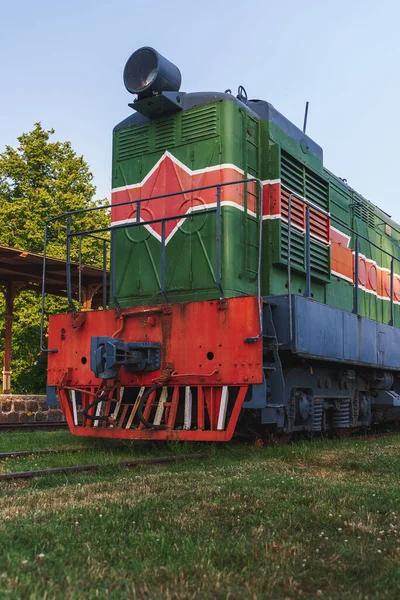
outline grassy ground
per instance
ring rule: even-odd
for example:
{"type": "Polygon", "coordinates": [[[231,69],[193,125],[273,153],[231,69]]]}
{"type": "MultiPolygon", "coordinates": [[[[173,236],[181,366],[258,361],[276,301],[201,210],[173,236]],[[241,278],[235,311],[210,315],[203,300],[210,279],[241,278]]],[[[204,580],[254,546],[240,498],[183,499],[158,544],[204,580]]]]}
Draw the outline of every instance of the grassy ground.
{"type": "Polygon", "coordinates": [[[148,599],[325,598],[400,598],[400,436],[367,440],[323,441],[260,449],[236,444],[210,448],[211,454],[208,459],[175,465],[147,466],[129,470],[111,467],[117,460],[204,450],[204,446],[113,443],[73,438],[66,432],[1,433],[0,451],[79,446],[90,446],[82,453],[8,460],[0,463],[1,472],[22,470],[61,465],[101,462],[104,466],[100,472],[48,477],[4,484],[0,487],[0,598],[63,599],[116,598],[148,599]]]}

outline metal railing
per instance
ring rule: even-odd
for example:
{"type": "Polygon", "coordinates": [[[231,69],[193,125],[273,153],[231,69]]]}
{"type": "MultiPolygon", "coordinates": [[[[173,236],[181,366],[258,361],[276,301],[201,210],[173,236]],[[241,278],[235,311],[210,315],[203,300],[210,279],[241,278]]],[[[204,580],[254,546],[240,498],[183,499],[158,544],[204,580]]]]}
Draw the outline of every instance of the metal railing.
{"type": "Polygon", "coordinates": [[[288,284],[287,284],[289,304],[289,322],[290,342],[293,338],[293,327],[292,308],[290,299],[291,293],[291,274],[292,270],[291,259],[291,233],[293,225],[291,220],[292,202],[293,199],[302,202],[305,206],[305,252],[306,274],[306,287],[303,295],[308,298],[312,297],[311,284],[311,230],[310,215],[311,209],[328,218],[330,222],[334,222],[347,231],[354,240],[354,253],[353,310],[353,314],[359,315],[359,240],[363,240],[390,258],[390,316],[388,325],[395,326],[394,317],[394,261],[400,263],[400,259],[382,248],[363,235],[356,231],[341,220],[295,192],[288,187],[282,184],[289,194],[288,201],[288,249],[287,272],[288,284]]]}
{"type": "MultiPolygon", "coordinates": [[[[103,242],[103,308],[107,306],[106,296],[107,262],[107,243],[110,242],[110,294],[114,307],[119,308],[116,292],[116,266],[115,237],[117,229],[161,224],[161,237],[160,258],[161,270],[159,280],[160,292],[164,302],[168,302],[168,291],[166,287],[166,224],[171,221],[178,221],[184,218],[196,218],[202,215],[216,214],[215,257],[215,274],[213,274],[220,299],[224,296],[222,285],[221,258],[222,234],[221,192],[223,188],[251,183],[257,187],[255,214],[259,221],[257,275],[257,286],[259,331],[257,335],[246,339],[246,343],[252,343],[258,340],[262,334],[261,270],[262,238],[262,182],[258,179],[253,177],[244,179],[189,189],[151,197],[77,210],[62,214],[47,220],[45,225],[44,236],[40,341],[41,351],[49,353],[57,352],[57,349],[47,349],[43,347],[45,303],[46,261],[48,241],[48,231],[51,224],[58,221],[66,220],[66,280],[68,304],[72,312],[76,312],[76,307],[73,300],[71,274],[71,243],[74,238],[78,238],[78,267],[79,271],[78,286],[78,308],[81,308],[81,297],[82,239],[86,236],[92,237],[103,242]],[[215,189],[215,206],[193,211],[160,218],[144,220],[141,216],[142,212],[141,205],[145,202],[152,202],[183,195],[215,189]],[[113,210],[124,206],[136,206],[136,217],[128,223],[117,223],[104,227],[73,231],[73,217],[101,210],[113,210]],[[110,231],[111,240],[109,240],[98,235],[110,231]]],[[[248,213],[247,198],[243,186],[244,202],[244,216],[248,213]]]]}
{"type": "MultiPolygon", "coordinates": [[[[46,260],[48,241],[48,231],[51,223],[66,219],[66,279],[68,304],[72,312],[77,312],[73,298],[71,276],[71,241],[78,237],[78,311],[81,307],[82,240],[86,235],[102,242],[103,298],[103,308],[107,307],[107,244],[111,242],[110,259],[111,276],[110,281],[110,295],[114,306],[118,309],[119,305],[116,295],[115,269],[116,265],[115,236],[118,229],[148,225],[161,224],[161,271],[159,279],[160,292],[164,301],[168,303],[168,291],[166,287],[166,223],[213,213],[216,217],[215,256],[215,282],[219,297],[223,298],[221,263],[222,231],[221,206],[221,190],[228,186],[243,185],[243,194],[247,184],[252,183],[257,186],[256,215],[259,220],[257,275],[257,293],[259,308],[259,332],[255,337],[245,339],[249,344],[256,341],[262,336],[261,267],[262,243],[262,183],[258,178],[250,178],[190,189],[151,197],[73,211],[50,218],[45,224],[44,239],[40,341],[40,347],[42,352],[57,352],[57,349],[43,348],[45,304],[46,260]],[[215,189],[216,206],[146,221],[141,218],[141,205],[146,202],[159,200],[211,189],[215,189]],[[136,206],[136,215],[133,221],[88,230],[72,231],[73,217],[101,210],[110,210],[124,206],[136,206]],[[107,232],[111,232],[111,240],[98,235],[107,232]]],[[[303,295],[308,298],[312,297],[311,240],[311,209],[335,223],[347,231],[354,240],[354,250],[353,313],[359,315],[359,241],[363,240],[390,258],[390,316],[388,324],[394,326],[394,261],[400,262],[398,258],[349,226],[341,220],[282,184],[282,188],[288,192],[287,284],[289,303],[289,321],[290,341],[293,337],[293,322],[291,301],[292,263],[291,249],[292,235],[292,200],[300,201],[305,207],[305,269],[306,287],[303,295]]],[[[244,214],[249,210],[245,199],[244,214]]]]}

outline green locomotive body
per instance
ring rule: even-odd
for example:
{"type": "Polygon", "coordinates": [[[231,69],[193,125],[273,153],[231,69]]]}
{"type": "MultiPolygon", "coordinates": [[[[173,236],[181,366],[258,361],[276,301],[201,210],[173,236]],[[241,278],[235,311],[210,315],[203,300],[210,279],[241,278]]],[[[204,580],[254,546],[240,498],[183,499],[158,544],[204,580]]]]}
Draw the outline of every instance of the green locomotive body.
{"type": "MultiPolygon", "coordinates": [[[[316,212],[311,218],[311,263],[312,297],[320,302],[353,311],[354,254],[342,250],[354,250],[353,230],[360,233],[359,314],[386,323],[390,318],[390,291],[385,273],[390,273],[390,254],[399,257],[400,230],[390,217],[365,199],[324,167],[322,149],[266,102],[250,101],[245,104],[226,94],[188,94],[185,100],[191,108],[150,120],[136,113],[115,127],[113,149],[113,193],[116,203],[133,198],[182,192],[184,187],[201,187],[204,182],[215,181],[217,172],[220,182],[256,178],[263,182],[263,239],[261,276],[263,297],[287,293],[288,228],[287,223],[288,197],[291,191],[308,200],[331,216],[331,220],[316,212]],[[140,184],[150,172],[162,164],[166,153],[174,168],[159,175],[155,188],[140,184]],[[273,203],[282,205],[278,211],[273,203]]],[[[241,189],[225,190],[226,200],[222,200],[222,252],[221,281],[225,297],[256,294],[258,254],[258,223],[256,211],[255,186],[246,185],[241,189]]],[[[215,265],[215,214],[209,214],[200,225],[193,217],[177,228],[166,244],[166,288],[171,301],[187,301],[219,297],[211,264],[215,265]]],[[[160,262],[160,236],[144,228],[126,228],[116,233],[116,299],[123,306],[163,302],[159,282],[160,262]]],[[[295,196],[292,200],[291,261],[293,292],[304,294],[306,266],[305,231],[305,209],[295,196]]],[[[397,315],[400,297],[400,264],[394,261],[394,310],[397,315]]],[[[200,205],[205,206],[215,203],[215,188],[211,199],[209,191],[199,191],[197,196],[209,196],[200,205]]],[[[174,209],[184,213],[184,198],[179,205],[172,203],[174,209]]],[[[162,206],[164,216],[172,208],[162,206]]],[[[198,205],[187,203],[187,210],[198,205]]]]}

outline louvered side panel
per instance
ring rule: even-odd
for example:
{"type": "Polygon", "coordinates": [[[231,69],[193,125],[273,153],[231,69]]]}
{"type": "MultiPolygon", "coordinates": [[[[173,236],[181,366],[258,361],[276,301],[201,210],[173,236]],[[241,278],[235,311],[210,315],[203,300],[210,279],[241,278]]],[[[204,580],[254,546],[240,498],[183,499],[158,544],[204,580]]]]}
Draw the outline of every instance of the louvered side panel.
{"type": "MultiPolygon", "coordinates": [[[[303,202],[295,197],[291,197],[291,221],[292,225],[303,230],[305,226],[305,206],[303,202]]],[[[286,221],[288,220],[289,198],[289,192],[282,188],[281,195],[281,206],[282,216],[286,221]]]]}
{"type": "Polygon", "coordinates": [[[157,151],[161,150],[161,151],[170,149],[175,146],[176,140],[176,118],[174,117],[166,120],[158,121],[156,123],[155,148],[157,151]]]}
{"type": "Polygon", "coordinates": [[[301,196],[304,196],[304,168],[298,161],[282,150],[281,153],[281,180],[283,185],[301,196]]]}
{"type": "MultiPolygon", "coordinates": [[[[325,282],[330,281],[330,247],[311,238],[310,249],[310,260],[311,274],[313,278],[325,282]]],[[[298,271],[302,273],[306,273],[305,252],[305,237],[304,233],[293,228],[291,232],[291,267],[294,271],[298,271]]],[[[288,228],[286,223],[282,223],[280,232],[281,238],[281,252],[279,262],[286,265],[288,258],[288,228]]]]}
{"type": "Polygon", "coordinates": [[[325,211],[329,211],[329,185],[327,181],[320,177],[315,173],[309,170],[310,169],[305,169],[305,196],[309,201],[325,210],[325,211]]]}
{"type": "MultiPolygon", "coordinates": [[[[292,268],[303,271],[305,270],[304,236],[303,236],[302,232],[292,229],[291,232],[291,251],[290,249],[291,264],[292,268]]],[[[286,264],[288,259],[288,229],[287,224],[283,223],[281,225],[281,262],[286,264]]]]}
{"type": "Polygon", "coordinates": [[[312,208],[310,210],[310,225],[311,235],[319,238],[322,242],[329,243],[330,239],[330,228],[329,217],[321,213],[317,210],[312,208]]]}
{"type": "MultiPolygon", "coordinates": [[[[281,195],[281,247],[280,262],[287,265],[288,251],[288,211],[289,199],[291,192],[303,198],[308,200],[325,211],[329,213],[329,183],[289,154],[281,149],[281,180],[282,184],[281,195]]],[[[329,281],[330,275],[329,216],[323,214],[316,209],[310,208],[310,230],[311,234],[310,253],[310,263],[312,277],[323,281],[329,281]]],[[[293,269],[305,273],[305,239],[306,217],[306,204],[295,196],[291,196],[291,264],[293,269]]]]}
{"type": "Polygon", "coordinates": [[[303,165],[289,154],[282,150],[281,153],[281,179],[283,186],[316,204],[326,211],[329,211],[329,185],[327,181],[311,170],[303,165]]]}
{"type": "Polygon", "coordinates": [[[181,124],[181,143],[189,143],[218,135],[217,105],[211,104],[183,113],[182,115],[181,124]]]}
{"type": "Polygon", "coordinates": [[[149,124],[146,123],[142,125],[123,130],[118,134],[117,160],[119,162],[136,157],[148,152],[150,147],[149,124]]]}
{"type": "Polygon", "coordinates": [[[354,215],[364,222],[368,227],[374,228],[376,224],[376,217],[373,208],[369,206],[367,202],[360,198],[360,199],[357,198],[353,206],[354,208],[354,215]]]}
{"type": "Polygon", "coordinates": [[[330,247],[315,240],[316,239],[311,238],[310,247],[310,259],[311,273],[313,277],[326,281],[329,281],[330,277],[330,247]]]}

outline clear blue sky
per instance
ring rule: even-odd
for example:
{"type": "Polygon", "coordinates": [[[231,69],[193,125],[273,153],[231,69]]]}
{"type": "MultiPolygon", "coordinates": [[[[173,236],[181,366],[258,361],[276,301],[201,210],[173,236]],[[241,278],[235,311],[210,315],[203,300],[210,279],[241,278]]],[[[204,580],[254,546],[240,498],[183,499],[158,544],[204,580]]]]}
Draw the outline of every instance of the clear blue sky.
{"type": "Polygon", "coordinates": [[[142,45],[151,45],[180,67],[183,76],[182,91],[224,90],[244,85],[250,97],[266,99],[301,128],[305,101],[310,100],[308,134],[323,147],[326,166],[400,222],[399,165],[400,119],[399,114],[400,82],[400,2],[396,0],[293,0],[240,2],[236,0],[204,0],[197,2],[170,0],[137,1],[129,0],[15,0],[2,2],[0,26],[0,152],[6,144],[15,145],[17,136],[40,120],[46,128],[55,128],[57,139],[70,141],[77,152],[84,155],[93,172],[99,198],[110,194],[111,134],[113,126],[132,112],[127,105],[131,98],[122,83],[122,69],[131,52],[142,45]]]}

